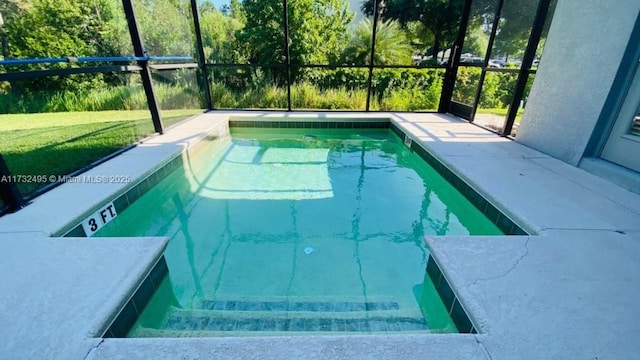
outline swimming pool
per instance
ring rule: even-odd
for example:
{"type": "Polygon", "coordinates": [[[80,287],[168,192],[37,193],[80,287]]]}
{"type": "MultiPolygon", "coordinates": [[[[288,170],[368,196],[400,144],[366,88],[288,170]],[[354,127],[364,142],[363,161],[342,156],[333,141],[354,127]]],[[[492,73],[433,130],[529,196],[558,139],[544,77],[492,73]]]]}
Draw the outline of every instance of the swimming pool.
{"type": "Polygon", "coordinates": [[[493,235],[504,233],[389,129],[278,129],[232,128],[231,137],[220,138],[184,160],[184,165],[168,175],[93,236],[169,236],[170,241],[165,254],[169,272],[128,336],[206,336],[275,333],[339,332],[360,333],[399,331],[428,332],[457,332],[456,327],[426,271],[428,253],[422,239],[426,235],[493,235]]]}

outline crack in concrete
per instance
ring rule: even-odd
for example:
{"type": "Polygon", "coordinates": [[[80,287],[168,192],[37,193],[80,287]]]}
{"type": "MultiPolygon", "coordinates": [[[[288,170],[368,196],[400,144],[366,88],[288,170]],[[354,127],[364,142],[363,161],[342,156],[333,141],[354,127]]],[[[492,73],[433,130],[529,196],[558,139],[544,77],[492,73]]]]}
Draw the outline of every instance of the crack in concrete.
{"type": "Polygon", "coordinates": [[[101,338],[99,342],[96,344],[91,346],[91,347],[87,353],[83,358],[83,360],[86,360],[94,350],[98,348],[105,340],[105,338],[101,338]]]}
{"type": "Polygon", "coordinates": [[[525,253],[518,258],[512,266],[503,273],[502,274],[485,278],[480,278],[475,280],[471,283],[468,284],[467,287],[473,286],[478,284],[479,282],[493,280],[505,277],[511,273],[518,266],[520,262],[524,260],[524,258],[528,256],[529,252],[528,244],[530,239],[532,238],[528,237],[524,244],[525,249],[525,253]]]}
{"type": "Polygon", "coordinates": [[[483,353],[483,354],[487,360],[493,360],[492,356],[491,355],[488,351],[484,345],[478,337],[478,335],[475,335],[474,337],[476,342],[483,353]]]}

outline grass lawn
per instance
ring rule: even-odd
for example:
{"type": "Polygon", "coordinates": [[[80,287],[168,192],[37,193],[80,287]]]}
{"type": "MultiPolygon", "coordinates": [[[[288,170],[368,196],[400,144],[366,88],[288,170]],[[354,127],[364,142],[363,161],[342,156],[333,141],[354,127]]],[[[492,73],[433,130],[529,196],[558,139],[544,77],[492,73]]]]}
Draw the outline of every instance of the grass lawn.
{"type": "MultiPolygon", "coordinates": [[[[477,113],[484,114],[488,114],[500,116],[504,118],[506,118],[507,112],[508,112],[508,108],[482,108],[478,107],[477,112],[477,113]]],[[[523,108],[519,108],[516,117],[515,122],[519,123],[522,117],[524,110],[523,108]]]]}
{"type": "MultiPolygon", "coordinates": [[[[139,140],[153,133],[153,127],[149,112],[145,110],[126,111],[76,112],[0,115],[0,151],[13,175],[66,175],[139,140]]],[[[163,110],[162,114],[165,127],[175,124],[189,116],[202,112],[202,110],[163,110]]],[[[19,182],[18,187],[23,195],[27,195],[47,183],[19,182]]]]}

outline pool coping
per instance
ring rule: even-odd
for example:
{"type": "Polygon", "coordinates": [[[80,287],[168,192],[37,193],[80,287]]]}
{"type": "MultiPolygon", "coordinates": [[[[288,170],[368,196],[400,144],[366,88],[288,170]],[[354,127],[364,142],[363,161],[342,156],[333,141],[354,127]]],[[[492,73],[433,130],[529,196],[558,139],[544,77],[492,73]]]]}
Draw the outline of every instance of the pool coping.
{"type": "MultiPolygon", "coordinates": [[[[629,239],[620,246],[631,246],[640,234],[639,197],[613,184],[507,139],[501,138],[452,116],[433,114],[367,114],[267,113],[261,115],[266,119],[281,116],[290,118],[314,116],[321,118],[345,118],[363,121],[373,118],[390,118],[393,124],[406,130],[413,142],[419,142],[440,162],[453,171],[488,200],[506,210],[508,216],[538,236],[517,236],[500,238],[426,238],[433,257],[462,304],[471,309],[471,315],[483,334],[467,335],[428,335],[350,336],[345,338],[304,336],[269,338],[265,341],[254,337],[225,339],[142,339],[105,339],[96,344],[91,337],[69,340],[78,344],[91,343],[89,358],[147,358],[162,348],[174,354],[180,351],[193,357],[205,357],[211,349],[219,349],[230,358],[242,358],[244,345],[261,344],[267,354],[283,354],[288,345],[306,342],[307,357],[316,358],[325,351],[332,350],[336,359],[352,353],[346,348],[337,345],[348,343],[365,351],[374,349],[365,347],[374,340],[379,344],[381,358],[392,358],[394,354],[404,354],[401,339],[413,339],[443,358],[459,358],[464,351],[464,358],[547,358],[562,358],[570,355],[553,340],[553,329],[530,328],[532,343],[547,343],[547,353],[542,347],[533,349],[521,340],[514,339],[500,319],[503,315],[493,312],[492,302],[503,303],[477,284],[496,286],[514,276],[527,280],[535,278],[531,271],[518,275],[519,271],[528,270],[524,265],[536,258],[527,251],[540,239],[553,239],[552,244],[562,244],[574,237],[592,238],[596,236],[629,239]],[[483,247],[482,258],[456,255],[461,243],[469,243],[475,247],[494,246],[499,256],[487,263],[486,258],[493,258],[483,247]],[[545,201],[553,196],[555,206],[552,210],[545,201]],[[536,191],[529,195],[523,184],[536,191]],[[501,179],[505,184],[496,184],[495,178],[501,179]],[[453,349],[449,354],[442,349],[453,349]]],[[[231,116],[256,116],[255,112],[211,112],[181,124],[163,136],[155,138],[139,147],[144,154],[130,154],[119,157],[120,165],[135,174],[144,174],[154,169],[151,160],[166,159],[200,140],[208,129],[231,116]],[[149,161],[135,161],[146,157],[149,161]]],[[[51,206],[53,200],[67,199],[74,203],[69,194],[79,192],[67,190],[66,184],[44,195],[22,211],[0,218],[3,237],[32,237],[44,241],[52,241],[47,236],[54,233],[62,215],[53,213],[52,219],[41,219],[34,206],[51,206]]],[[[563,339],[567,348],[593,352],[599,340],[576,336],[563,339]]],[[[619,316],[613,319],[593,314],[593,320],[601,324],[628,323],[619,316]]],[[[623,346],[604,350],[624,355],[638,349],[626,341],[623,346]]],[[[532,300],[515,297],[521,313],[526,314],[532,300]]],[[[110,161],[91,171],[114,171],[114,161],[110,161]]],[[[520,285],[509,283],[513,294],[526,291],[526,281],[520,285]]],[[[123,187],[102,186],[100,190],[112,194],[123,191],[123,187]]],[[[554,272],[544,275],[567,278],[566,269],[561,272],[554,272]]],[[[570,275],[579,282],[582,276],[595,276],[591,272],[570,275]]],[[[67,218],[78,219],[77,210],[63,213],[67,218]]],[[[552,256],[552,252],[541,249],[542,258],[552,256]]],[[[89,207],[81,195],[76,203],[89,207]]],[[[588,246],[601,246],[595,239],[588,246]]],[[[535,313],[538,318],[545,318],[544,314],[535,313]]],[[[367,358],[365,353],[353,357],[367,358]]],[[[110,276],[105,276],[104,281],[109,283],[110,276]]],[[[73,299],[81,304],[84,299],[73,299]]]]}

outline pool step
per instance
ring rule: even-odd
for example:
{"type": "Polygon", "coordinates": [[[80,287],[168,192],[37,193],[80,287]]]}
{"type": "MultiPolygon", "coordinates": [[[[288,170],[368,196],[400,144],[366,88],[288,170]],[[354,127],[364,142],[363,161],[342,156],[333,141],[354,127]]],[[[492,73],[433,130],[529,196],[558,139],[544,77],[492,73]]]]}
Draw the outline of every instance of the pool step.
{"type": "Polygon", "coordinates": [[[298,313],[271,311],[256,312],[250,311],[231,311],[174,309],[169,312],[163,328],[158,331],[142,328],[136,329],[134,336],[211,336],[217,333],[239,332],[246,333],[262,333],[283,332],[292,333],[325,332],[358,333],[412,331],[427,331],[428,327],[423,317],[418,313],[404,311],[344,312],[296,312],[298,313]]]}
{"type": "Polygon", "coordinates": [[[301,311],[312,312],[348,312],[371,311],[376,311],[399,310],[399,304],[394,301],[328,301],[313,301],[300,299],[296,300],[269,300],[265,301],[248,299],[244,300],[205,300],[194,306],[194,309],[237,311],[289,311],[297,312],[301,311]]]}
{"type": "Polygon", "coordinates": [[[272,298],[217,298],[213,300],[204,300],[194,303],[188,308],[171,307],[158,330],[142,327],[135,328],[130,335],[136,337],[189,337],[251,334],[339,333],[429,332],[429,328],[419,308],[401,309],[400,304],[392,299],[384,297],[376,298],[368,298],[366,302],[361,298],[311,298],[307,297],[289,298],[276,297],[272,298]]]}

